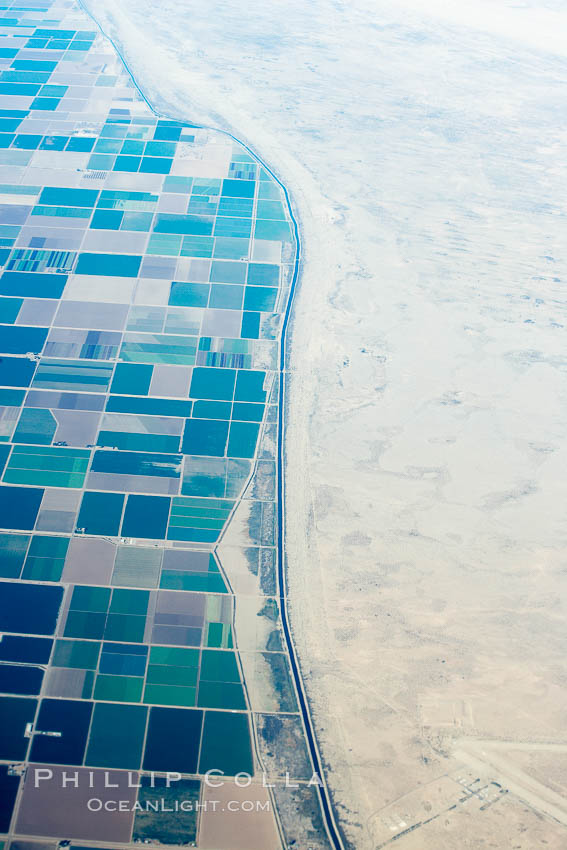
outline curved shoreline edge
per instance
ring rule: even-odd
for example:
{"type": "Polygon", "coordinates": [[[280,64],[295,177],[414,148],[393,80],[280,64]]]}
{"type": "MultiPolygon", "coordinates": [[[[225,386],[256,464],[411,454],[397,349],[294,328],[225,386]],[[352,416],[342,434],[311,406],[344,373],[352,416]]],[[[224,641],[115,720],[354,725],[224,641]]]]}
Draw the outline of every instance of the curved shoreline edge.
{"type": "MultiPolygon", "coordinates": [[[[287,578],[285,564],[284,504],[285,500],[285,483],[284,479],[285,451],[284,445],[286,373],[287,333],[301,268],[301,242],[298,222],[294,214],[287,187],[257,153],[246,143],[227,130],[194,123],[195,127],[220,133],[231,138],[245,149],[270,175],[278,184],[284,194],[293,229],[296,248],[294,268],[280,331],[278,373],[279,396],[278,401],[277,500],[277,570],[281,620],[295,688],[314,774],[320,779],[316,786],[328,837],[335,850],[346,850],[335,815],[333,801],[327,784],[313,724],[289,621],[287,595],[287,578]]],[[[81,0],[77,0],[78,5],[93,22],[99,31],[113,46],[138,93],[154,115],[171,120],[180,120],[158,110],[154,107],[139,85],[132,70],[119,47],[81,0]]]]}

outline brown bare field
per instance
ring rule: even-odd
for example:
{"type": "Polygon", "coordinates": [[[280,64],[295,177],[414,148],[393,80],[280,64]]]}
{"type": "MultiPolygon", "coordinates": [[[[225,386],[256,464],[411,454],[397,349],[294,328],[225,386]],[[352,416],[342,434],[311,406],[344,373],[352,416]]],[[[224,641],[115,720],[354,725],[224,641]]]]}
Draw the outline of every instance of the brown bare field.
{"type": "Polygon", "coordinates": [[[225,850],[280,850],[281,845],[274,821],[272,806],[267,789],[253,783],[247,788],[241,788],[232,783],[225,783],[219,788],[204,787],[203,800],[204,807],[201,816],[198,839],[198,846],[204,850],[216,850],[221,847],[225,850]]]}
{"type": "MultiPolygon", "coordinates": [[[[128,843],[130,839],[134,814],[130,811],[105,811],[104,806],[105,801],[125,801],[126,807],[131,808],[136,798],[136,788],[128,788],[128,773],[123,771],[108,771],[69,767],[63,768],[56,765],[31,765],[27,773],[15,831],[21,835],[52,836],[58,838],[93,840],[128,843]],[[35,769],[48,768],[53,771],[53,778],[39,782],[35,789],[35,769]],[[78,788],[69,782],[62,793],[64,772],[71,777],[76,772],[78,776],[78,788]],[[95,798],[102,801],[104,807],[99,811],[89,811],[88,801],[95,798]],[[117,784],[117,788],[105,787],[105,773],[109,774],[107,784],[117,784]]],[[[137,774],[132,774],[132,784],[137,783],[137,774]]]]}

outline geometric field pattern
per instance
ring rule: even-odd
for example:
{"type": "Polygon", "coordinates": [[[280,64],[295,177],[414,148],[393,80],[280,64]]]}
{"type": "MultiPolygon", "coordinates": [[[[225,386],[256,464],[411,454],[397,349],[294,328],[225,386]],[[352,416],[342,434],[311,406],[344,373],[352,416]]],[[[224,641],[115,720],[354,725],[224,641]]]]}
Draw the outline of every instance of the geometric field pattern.
{"type": "Polygon", "coordinates": [[[204,806],[170,821],[141,812],[146,801],[170,793],[162,774],[176,770],[183,799],[206,800],[203,775],[212,768],[232,777],[240,771],[280,779],[290,769],[301,789],[264,791],[278,810],[254,828],[264,829],[263,850],[280,847],[299,836],[299,846],[324,847],[314,798],[305,785],[310,767],[279,623],[276,572],[276,499],[277,385],[279,334],[297,251],[281,187],[248,151],[224,134],[156,117],[139,94],[115,52],[74,2],[3,2],[0,21],[0,738],[0,833],[52,841],[197,843],[219,849],[237,847],[234,836],[219,838],[204,806]],[[289,819],[291,793],[307,814],[311,844],[301,843],[301,827],[289,819]],[[92,813],[84,802],[117,798],[129,801],[129,811],[92,813]],[[32,766],[52,775],[36,787],[32,766]],[[118,792],[103,785],[104,771],[113,777],[118,792]],[[75,777],[63,789],[65,770],[75,777]],[[294,755],[289,768],[285,747],[294,755]]]}

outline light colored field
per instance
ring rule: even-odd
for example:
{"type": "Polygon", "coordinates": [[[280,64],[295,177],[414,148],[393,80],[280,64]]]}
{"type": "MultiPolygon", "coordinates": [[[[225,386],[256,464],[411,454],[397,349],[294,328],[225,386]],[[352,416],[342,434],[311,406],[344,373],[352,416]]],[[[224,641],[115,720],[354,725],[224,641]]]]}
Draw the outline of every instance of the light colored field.
{"type": "Polygon", "coordinates": [[[198,840],[198,846],[204,850],[249,850],[254,847],[263,850],[280,850],[281,844],[274,823],[274,819],[268,790],[257,785],[251,785],[247,788],[241,788],[232,783],[225,783],[219,788],[205,787],[202,803],[204,804],[201,816],[198,840]]]}
{"type": "MultiPolygon", "coordinates": [[[[337,810],[351,847],[368,850],[395,836],[391,824],[421,825],[394,843],[399,850],[565,847],[567,830],[519,787],[486,808],[474,793],[461,805],[459,776],[467,769],[463,739],[566,743],[566,503],[567,409],[565,340],[565,132],[558,118],[567,62],[556,33],[565,30],[565,14],[554,4],[474,3],[460,24],[460,4],[378,3],[286,0],[276,4],[213,2],[204,7],[167,0],[100,0],[94,10],[118,34],[138,78],[158,106],[175,114],[230,128],[262,154],[287,183],[298,208],[304,241],[304,271],[294,314],[287,419],[287,530],[293,627],[337,810]]],[[[562,755],[535,778],[559,794],[566,781],[562,755]]],[[[511,771],[483,761],[486,782],[511,771]]]]}

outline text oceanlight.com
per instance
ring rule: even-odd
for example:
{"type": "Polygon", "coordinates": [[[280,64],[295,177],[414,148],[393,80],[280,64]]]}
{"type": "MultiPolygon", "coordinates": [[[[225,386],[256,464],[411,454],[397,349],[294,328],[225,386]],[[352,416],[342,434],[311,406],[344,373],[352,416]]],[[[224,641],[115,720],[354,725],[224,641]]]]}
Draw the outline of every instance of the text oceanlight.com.
{"type": "Polygon", "coordinates": [[[189,799],[171,801],[164,798],[142,801],[117,800],[113,799],[105,800],[96,797],[87,800],[87,808],[92,812],[149,812],[166,813],[206,811],[219,812],[262,812],[271,811],[270,801],[248,800],[233,800],[225,801],[215,800],[197,801],[189,799]]]}

